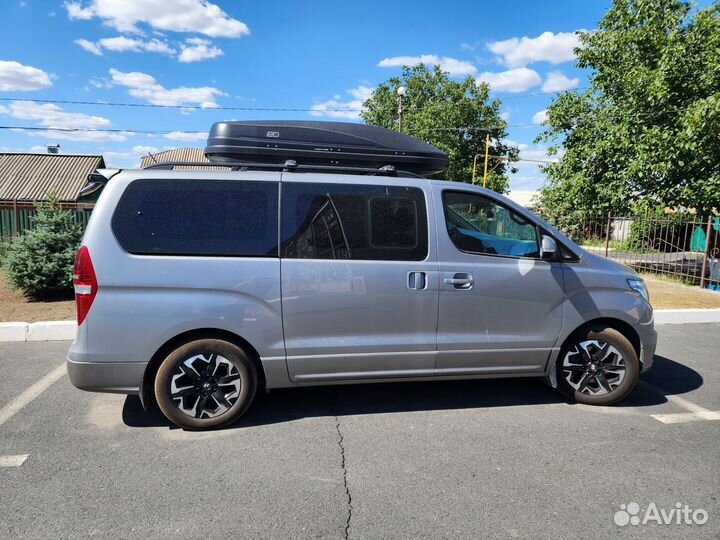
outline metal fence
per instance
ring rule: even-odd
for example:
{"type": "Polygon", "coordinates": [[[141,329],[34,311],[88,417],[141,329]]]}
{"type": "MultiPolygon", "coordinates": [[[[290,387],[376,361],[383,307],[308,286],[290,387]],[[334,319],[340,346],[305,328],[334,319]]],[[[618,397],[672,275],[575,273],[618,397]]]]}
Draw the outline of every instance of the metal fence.
{"type": "MultiPolygon", "coordinates": [[[[5,242],[9,241],[23,234],[27,231],[33,229],[35,225],[33,217],[36,213],[36,207],[34,202],[20,201],[0,201],[0,241],[5,242]]],[[[73,212],[75,222],[81,224],[84,228],[87,224],[93,205],[70,202],[63,202],[58,204],[61,209],[73,212]]]]}
{"type": "Polygon", "coordinates": [[[701,217],[688,214],[675,213],[662,216],[611,216],[595,217],[586,219],[575,234],[581,237],[580,244],[588,251],[620,262],[640,272],[670,276],[701,287],[720,291],[720,216],[701,217]]]}

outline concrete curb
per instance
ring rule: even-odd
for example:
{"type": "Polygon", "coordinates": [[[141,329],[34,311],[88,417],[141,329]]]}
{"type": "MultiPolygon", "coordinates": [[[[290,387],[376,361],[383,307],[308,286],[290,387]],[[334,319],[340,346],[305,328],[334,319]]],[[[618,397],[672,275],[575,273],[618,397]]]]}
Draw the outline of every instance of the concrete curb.
{"type": "MultiPolygon", "coordinates": [[[[70,341],[74,339],[77,327],[76,321],[43,321],[34,323],[16,322],[0,322],[0,342],[45,341],[70,341]]],[[[656,325],[707,323],[720,322],[720,309],[666,309],[654,311],[656,325]]]]}
{"type": "Polygon", "coordinates": [[[673,324],[684,324],[720,322],[720,309],[666,309],[662,310],[655,310],[654,315],[656,325],[673,324]]]}
{"type": "Polygon", "coordinates": [[[45,341],[65,341],[74,339],[77,327],[76,321],[43,321],[34,323],[18,322],[8,322],[0,323],[0,342],[45,341]]]}

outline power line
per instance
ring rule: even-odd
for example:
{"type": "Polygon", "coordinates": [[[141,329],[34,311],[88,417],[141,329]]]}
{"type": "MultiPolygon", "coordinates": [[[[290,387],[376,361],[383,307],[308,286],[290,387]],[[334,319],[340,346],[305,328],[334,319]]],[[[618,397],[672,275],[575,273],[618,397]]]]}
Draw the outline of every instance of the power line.
{"type": "MultiPolygon", "coordinates": [[[[154,130],[132,129],[108,128],[73,128],[30,126],[14,126],[0,125],[0,130],[20,130],[35,131],[66,132],[70,133],[79,132],[116,133],[131,135],[136,133],[143,134],[163,135],[172,133],[195,134],[204,132],[206,129],[188,130],[154,130]]],[[[407,130],[411,132],[426,131],[438,131],[442,130],[463,132],[468,131],[478,131],[483,132],[492,129],[519,127],[539,126],[543,124],[517,124],[515,125],[489,125],[481,127],[446,127],[421,129],[423,128],[407,130]]]]}
{"type": "Polygon", "coordinates": [[[16,98],[0,97],[0,101],[22,101],[34,103],[73,105],[104,106],[119,107],[148,108],[186,110],[216,111],[220,110],[229,111],[266,111],[289,112],[358,112],[364,109],[359,108],[336,108],[332,109],[326,108],[319,109],[315,108],[273,107],[246,107],[224,106],[205,107],[198,105],[168,105],[145,103],[109,102],[102,102],[75,100],[66,100],[29,98],[16,98]]]}
{"type": "MultiPolygon", "coordinates": [[[[364,110],[362,107],[358,108],[342,107],[333,108],[281,107],[258,107],[224,106],[204,107],[200,105],[169,105],[146,103],[138,103],[80,100],[6,97],[0,97],[0,101],[4,102],[17,101],[22,101],[34,103],[74,105],[143,108],[212,111],[247,111],[274,112],[360,112],[364,110]]],[[[556,94],[560,92],[534,92],[530,93],[511,95],[501,98],[505,100],[556,94]]],[[[581,87],[574,90],[583,90],[588,87],[581,87]]]]}

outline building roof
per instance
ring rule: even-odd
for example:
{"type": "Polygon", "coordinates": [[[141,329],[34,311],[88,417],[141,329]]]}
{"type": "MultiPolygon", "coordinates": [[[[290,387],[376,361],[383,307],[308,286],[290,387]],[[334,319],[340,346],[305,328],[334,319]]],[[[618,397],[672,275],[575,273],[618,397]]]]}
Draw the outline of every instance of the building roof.
{"type": "Polygon", "coordinates": [[[86,184],[88,175],[97,169],[106,167],[102,156],[92,155],[7,153],[0,153],[0,200],[46,200],[51,194],[63,201],[74,201],[82,187],[86,184]]]}
{"type": "MultiPolygon", "coordinates": [[[[141,168],[143,168],[157,163],[178,162],[205,162],[210,163],[209,159],[205,156],[203,148],[193,147],[185,147],[165,151],[141,157],[141,168]]],[[[224,170],[230,168],[218,167],[213,167],[191,166],[189,167],[176,167],[175,170],[224,170]]]]}

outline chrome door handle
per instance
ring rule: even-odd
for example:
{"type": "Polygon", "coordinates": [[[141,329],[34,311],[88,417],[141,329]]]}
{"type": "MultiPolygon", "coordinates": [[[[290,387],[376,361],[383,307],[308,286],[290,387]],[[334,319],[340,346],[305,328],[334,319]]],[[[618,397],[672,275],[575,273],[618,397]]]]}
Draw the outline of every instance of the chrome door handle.
{"type": "Polygon", "coordinates": [[[408,275],[407,285],[409,289],[414,290],[424,290],[427,286],[427,276],[425,272],[409,272],[408,275]]]}
{"type": "Polygon", "coordinates": [[[452,285],[456,289],[464,290],[468,290],[472,288],[474,281],[472,274],[468,273],[459,272],[454,274],[452,278],[444,278],[444,283],[448,285],[452,285]]]}

